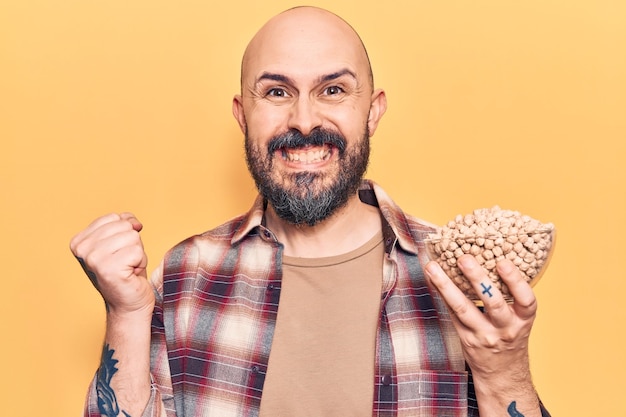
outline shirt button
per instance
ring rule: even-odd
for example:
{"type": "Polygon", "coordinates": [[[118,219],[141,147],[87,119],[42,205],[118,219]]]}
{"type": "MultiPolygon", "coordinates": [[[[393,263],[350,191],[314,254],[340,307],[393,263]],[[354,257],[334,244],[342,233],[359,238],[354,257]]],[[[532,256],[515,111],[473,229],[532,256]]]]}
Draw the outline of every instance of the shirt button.
{"type": "Polygon", "coordinates": [[[254,374],[260,373],[259,372],[259,367],[257,365],[253,365],[250,369],[250,371],[254,374]]]}
{"type": "Polygon", "coordinates": [[[392,379],[391,375],[387,374],[386,374],[382,377],[381,381],[383,385],[387,386],[391,384],[392,383],[392,379]]]}
{"type": "Polygon", "coordinates": [[[267,286],[267,290],[268,292],[272,292],[280,288],[278,288],[278,287],[273,284],[268,284],[267,286]]]}

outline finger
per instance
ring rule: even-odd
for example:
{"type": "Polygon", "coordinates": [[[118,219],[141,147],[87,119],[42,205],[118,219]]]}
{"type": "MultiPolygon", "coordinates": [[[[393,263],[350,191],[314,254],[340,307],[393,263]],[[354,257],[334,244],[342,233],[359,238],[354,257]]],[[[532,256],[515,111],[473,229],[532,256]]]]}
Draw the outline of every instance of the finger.
{"type": "MultiPolygon", "coordinates": [[[[143,250],[143,244],[139,233],[131,229],[126,230],[121,230],[114,234],[98,240],[97,244],[91,252],[94,256],[90,259],[96,259],[99,257],[108,257],[115,258],[118,253],[128,248],[135,247],[143,250]]],[[[92,266],[92,263],[88,261],[88,265],[92,266]]]]}
{"type": "Polygon", "coordinates": [[[120,221],[120,215],[116,213],[110,213],[96,219],[88,225],[88,226],[85,230],[87,231],[94,230],[100,227],[105,224],[116,221],[120,221]]]}
{"type": "Polygon", "coordinates": [[[120,214],[120,218],[129,222],[130,222],[134,230],[138,231],[138,232],[142,230],[143,226],[141,222],[137,219],[135,215],[129,212],[124,212],[120,214]]]}
{"type": "Polygon", "coordinates": [[[103,241],[107,239],[116,235],[126,235],[138,238],[140,234],[135,229],[132,222],[125,220],[120,219],[120,220],[108,223],[103,225],[97,229],[93,231],[91,235],[87,238],[95,242],[103,241]]]}
{"type": "Polygon", "coordinates": [[[144,250],[139,234],[133,230],[126,230],[107,237],[108,238],[98,240],[94,246],[85,251],[85,255],[82,255],[82,247],[79,248],[77,257],[83,268],[92,281],[96,282],[99,287],[102,278],[109,280],[112,275],[115,278],[123,278],[131,274],[133,270],[141,265],[141,257],[134,259],[127,259],[122,255],[132,247],[141,254],[144,250]],[[90,272],[93,272],[95,276],[91,276],[90,272]]]}
{"type": "MultiPolygon", "coordinates": [[[[136,268],[126,267],[123,269],[119,269],[111,265],[103,265],[104,270],[99,281],[100,286],[96,287],[102,296],[109,310],[121,308],[125,309],[130,307],[137,302],[131,301],[142,292],[143,292],[147,283],[145,271],[145,268],[140,271],[136,268]]],[[[141,260],[143,256],[136,254],[136,248],[124,248],[117,255],[124,264],[131,264],[135,263],[138,256],[141,260]]]]}
{"type": "Polygon", "coordinates": [[[431,261],[424,268],[425,274],[429,281],[438,291],[448,306],[453,316],[456,316],[459,324],[469,328],[473,328],[477,326],[484,325],[485,319],[482,314],[476,307],[474,303],[463,293],[445,273],[437,262],[431,261]]]}
{"type": "Polygon", "coordinates": [[[497,263],[496,267],[499,275],[507,286],[514,300],[512,307],[517,315],[521,318],[526,320],[534,317],[537,309],[537,300],[531,287],[522,276],[518,268],[510,260],[505,260],[497,263]]]}
{"type": "Polygon", "coordinates": [[[472,255],[465,255],[457,259],[457,265],[464,275],[470,282],[479,298],[483,303],[485,312],[490,318],[495,327],[500,327],[508,324],[511,318],[511,310],[500,291],[493,283],[484,269],[472,255]]]}
{"type": "Polygon", "coordinates": [[[89,234],[85,234],[79,238],[72,242],[72,250],[75,255],[84,259],[86,258],[89,253],[113,236],[128,232],[137,233],[139,232],[134,231],[132,225],[129,221],[121,220],[114,220],[100,225],[99,227],[90,230],[89,234]]]}
{"type": "Polygon", "coordinates": [[[96,219],[91,223],[84,229],[78,233],[71,239],[70,244],[70,248],[75,254],[75,249],[78,244],[83,241],[86,237],[90,235],[96,230],[100,228],[104,225],[112,222],[120,220],[120,215],[113,213],[111,213],[100,217],[96,219]]]}
{"type": "Polygon", "coordinates": [[[148,260],[147,256],[145,252],[142,247],[141,259],[140,261],[134,269],[133,273],[138,276],[142,277],[147,278],[147,268],[148,260]]]}
{"type": "Polygon", "coordinates": [[[108,225],[115,223],[118,223],[122,220],[130,223],[135,231],[139,231],[144,227],[139,220],[131,213],[127,212],[120,213],[122,214],[111,213],[98,218],[91,223],[83,230],[76,235],[72,240],[78,242],[91,235],[95,232],[102,229],[108,225]]]}
{"type": "Polygon", "coordinates": [[[102,279],[107,281],[130,278],[134,275],[145,275],[144,272],[147,265],[147,257],[141,245],[132,243],[127,245],[121,246],[115,245],[115,252],[104,251],[94,253],[92,261],[96,262],[99,266],[97,272],[102,279]]]}

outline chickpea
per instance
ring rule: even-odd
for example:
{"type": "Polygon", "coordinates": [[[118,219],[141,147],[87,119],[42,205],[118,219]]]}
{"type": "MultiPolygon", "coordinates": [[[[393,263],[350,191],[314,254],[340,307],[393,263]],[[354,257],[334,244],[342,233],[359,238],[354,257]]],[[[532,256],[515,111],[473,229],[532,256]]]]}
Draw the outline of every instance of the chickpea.
{"type": "Polygon", "coordinates": [[[495,268],[498,262],[507,259],[513,262],[519,269],[525,280],[529,282],[538,275],[545,265],[553,244],[552,242],[554,227],[551,223],[543,224],[527,215],[523,215],[516,211],[503,210],[496,206],[488,209],[477,209],[470,214],[458,215],[428,237],[426,241],[431,254],[440,264],[444,270],[456,284],[469,298],[478,302],[479,298],[456,264],[459,257],[469,253],[474,256],[483,267],[494,284],[511,301],[509,288],[500,279],[495,268]]]}

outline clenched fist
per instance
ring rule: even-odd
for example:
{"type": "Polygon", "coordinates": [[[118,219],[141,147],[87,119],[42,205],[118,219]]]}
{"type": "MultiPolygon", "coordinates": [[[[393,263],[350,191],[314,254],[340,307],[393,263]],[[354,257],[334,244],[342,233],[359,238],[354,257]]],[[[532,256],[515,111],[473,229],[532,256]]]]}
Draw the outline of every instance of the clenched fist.
{"type": "Polygon", "coordinates": [[[70,243],[71,250],[93,283],[104,299],[109,311],[122,315],[137,312],[151,312],[154,305],[155,299],[151,286],[146,278],[147,258],[139,233],[143,226],[133,214],[128,213],[110,214],[97,219],[72,239],[70,243]]]}

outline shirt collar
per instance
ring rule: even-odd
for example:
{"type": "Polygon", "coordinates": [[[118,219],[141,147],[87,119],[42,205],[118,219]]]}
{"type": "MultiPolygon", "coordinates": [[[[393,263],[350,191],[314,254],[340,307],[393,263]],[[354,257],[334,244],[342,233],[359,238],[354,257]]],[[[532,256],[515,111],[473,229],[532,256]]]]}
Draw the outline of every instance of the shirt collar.
{"type": "Polygon", "coordinates": [[[406,251],[413,254],[417,254],[418,248],[415,240],[412,236],[408,220],[405,214],[400,208],[380,186],[371,180],[364,180],[359,191],[359,196],[362,201],[372,205],[378,207],[381,212],[383,220],[383,234],[385,241],[386,252],[390,253],[394,245],[398,243],[401,248],[406,251]]]}
{"type": "Polygon", "coordinates": [[[231,240],[231,244],[236,244],[246,236],[254,229],[261,226],[262,227],[263,220],[266,204],[262,196],[259,194],[256,198],[251,208],[247,213],[243,215],[241,223],[235,232],[231,240]]]}
{"type": "MultiPolygon", "coordinates": [[[[389,253],[395,244],[397,242],[403,250],[411,253],[416,254],[418,250],[415,240],[412,236],[408,220],[403,212],[393,201],[382,188],[372,181],[364,179],[359,188],[359,198],[365,203],[378,207],[384,220],[383,229],[386,251],[389,253]]],[[[242,221],[232,238],[231,243],[235,244],[241,240],[256,228],[264,228],[263,223],[263,218],[266,206],[266,203],[261,195],[258,195],[249,211],[242,217],[242,221]]]]}

